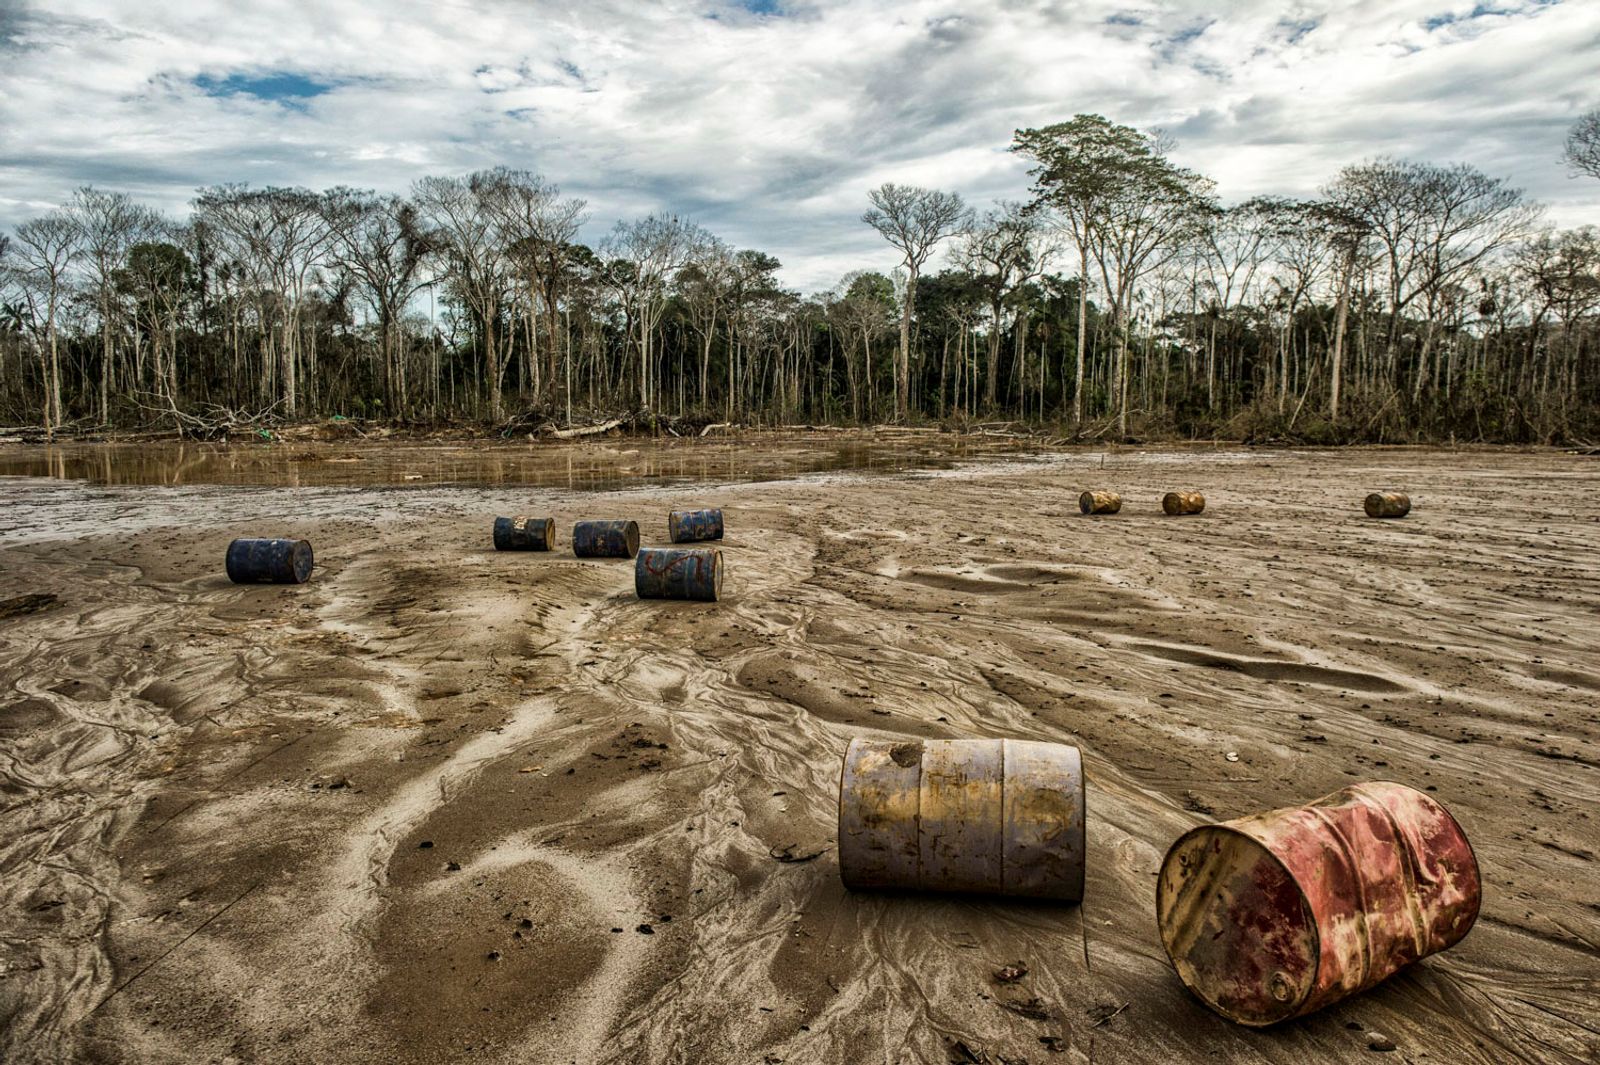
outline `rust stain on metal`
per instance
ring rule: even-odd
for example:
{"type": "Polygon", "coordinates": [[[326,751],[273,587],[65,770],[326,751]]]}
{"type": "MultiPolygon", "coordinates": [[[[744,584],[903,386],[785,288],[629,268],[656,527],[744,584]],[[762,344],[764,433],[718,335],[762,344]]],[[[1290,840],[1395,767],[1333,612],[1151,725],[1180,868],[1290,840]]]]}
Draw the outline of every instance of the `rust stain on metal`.
{"type": "Polygon", "coordinates": [[[629,520],[592,520],[579,522],[574,526],[573,537],[574,554],[578,557],[631,558],[637,554],[639,547],[639,531],[637,522],[629,520]]]}
{"type": "Polygon", "coordinates": [[[1411,508],[1411,502],[1407,494],[1395,492],[1375,492],[1366,496],[1364,502],[1365,513],[1371,518],[1395,518],[1404,517],[1411,508]]]}
{"type": "Polygon", "coordinates": [[[1167,493],[1163,498],[1162,506],[1165,513],[1172,516],[1198,514],[1204,510],[1206,500],[1204,496],[1200,491],[1176,491],[1167,493]]]}
{"type": "Polygon", "coordinates": [[[636,595],[642,599],[684,599],[716,602],[721,596],[724,569],[721,551],[715,548],[646,548],[638,552],[635,568],[636,595]]]}
{"type": "Polygon", "coordinates": [[[1079,498],[1080,511],[1084,514],[1115,514],[1120,511],[1122,504],[1121,496],[1117,493],[1108,491],[1084,491],[1079,498]]]}
{"type": "Polygon", "coordinates": [[[892,742],[855,739],[846,751],[840,782],[839,837],[841,874],[847,888],[904,888],[1039,897],[1076,901],[1082,899],[1085,847],[1083,774],[1078,749],[1065,745],[1016,740],[943,740],[892,742]]]}
{"type": "Polygon", "coordinates": [[[1306,805],[1199,828],[1182,836],[1167,853],[1158,881],[1157,919],[1164,946],[1184,984],[1214,1011],[1243,1024],[1263,1026],[1306,1014],[1373,986],[1413,961],[1450,947],[1464,937],[1477,918],[1481,895],[1477,863],[1466,837],[1449,813],[1425,794],[1394,782],[1353,785],[1306,805]]]}
{"type": "Polygon", "coordinates": [[[669,539],[674,543],[681,543],[722,539],[724,534],[722,510],[713,508],[669,512],[668,527],[669,539]]]}

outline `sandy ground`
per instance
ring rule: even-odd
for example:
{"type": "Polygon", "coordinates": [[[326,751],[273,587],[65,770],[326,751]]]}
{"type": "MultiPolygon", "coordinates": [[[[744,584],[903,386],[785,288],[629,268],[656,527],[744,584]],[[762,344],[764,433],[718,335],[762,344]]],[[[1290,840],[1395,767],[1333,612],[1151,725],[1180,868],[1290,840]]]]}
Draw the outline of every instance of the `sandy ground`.
{"type": "Polygon", "coordinates": [[[1360,1062],[1379,1031],[1405,1062],[1594,1062],[1600,1052],[1600,463],[1559,453],[1317,452],[1090,453],[913,475],[828,475],[762,484],[586,493],[550,489],[118,487],[39,479],[0,480],[0,599],[41,592],[59,599],[0,621],[0,1059],[7,1062],[190,1063],[1360,1062]],[[1299,802],[1367,778],[1426,787],[1464,824],[1484,870],[1484,916],[1462,944],[1339,1006],[1264,1032],[1237,1027],[1205,1011],[1172,975],[1153,926],[1155,872],[1167,845],[1191,825],[1299,802]],[[834,826],[840,754],[854,735],[1046,738],[1083,748],[1090,806],[1087,897],[1083,907],[843,891],[834,826]],[[648,543],[664,541],[667,508],[721,504],[729,525],[727,598],[717,605],[635,601],[629,564],[576,560],[565,548],[572,519],[637,516],[648,543]],[[301,588],[230,586],[220,564],[231,536],[292,534],[313,540],[319,569],[301,588]],[[488,533],[495,513],[554,514],[563,533],[558,554],[495,554],[488,533]],[[1417,507],[1403,522],[1368,521],[1358,503],[1373,488],[1409,490],[1417,507]],[[1075,497],[1084,486],[1121,489],[1121,516],[1081,518],[1075,497]],[[1191,485],[1208,494],[1204,516],[1163,518],[1159,494],[1191,485]],[[1031,972],[1016,985],[995,983],[995,968],[1020,959],[1031,972]]]}

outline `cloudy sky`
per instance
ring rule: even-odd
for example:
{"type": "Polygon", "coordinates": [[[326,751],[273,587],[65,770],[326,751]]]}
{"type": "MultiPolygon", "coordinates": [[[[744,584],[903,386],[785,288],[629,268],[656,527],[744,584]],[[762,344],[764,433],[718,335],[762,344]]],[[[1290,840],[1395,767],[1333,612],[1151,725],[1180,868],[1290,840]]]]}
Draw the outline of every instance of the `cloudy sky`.
{"type": "Polygon", "coordinates": [[[597,241],[615,220],[665,209],[689,215],[739,247],[759,247],[781,257],[787,282],[813,290],[860,266],[890,267],[895,257],[859,219],[868,189],[888,179],[956,189],[977,205],[1026,194],[1022,163],[1006,151],[1012,131],[1089,112],[1176,135],[1178,160],[1215,178],[1227,202],[1260,193],[1311,194],[1343,165],[1381,154],[1471,163],[1524,187],[1560,225],[1600,224],[1600,182],[1570,178],[1559,158],[1564,132],[1581,112],[1600,106],[1600,1],[1365,0],[1113,3],[1096,0],[571,0],[318,0],[0,0],[0,228],[59,203],[81,183],[122,189],[179,214],[197,186],[224,181],[405,190],[416,177],[503,164],[537,170],[591,203],[585,239],[597,241]]]}

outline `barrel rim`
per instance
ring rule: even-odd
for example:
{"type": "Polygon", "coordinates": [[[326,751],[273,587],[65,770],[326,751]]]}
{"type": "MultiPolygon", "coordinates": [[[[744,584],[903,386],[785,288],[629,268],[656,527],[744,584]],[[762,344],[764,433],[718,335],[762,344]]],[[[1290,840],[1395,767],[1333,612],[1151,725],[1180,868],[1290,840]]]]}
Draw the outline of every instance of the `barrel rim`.
{"type": "Polygon", "coordinates": [[[314,553],[310,541],[303,538],[295,538],[291,540],[290,555],[291,570],[297,584],[303,584],[309,580],[314,568],[314,553]],[[301,566],[302,550],[305,565],[303,575],[301,566]]]}
{"type": "Polygon", "coordinates": [[[1156,913],[1158,935],[1176,975],[1189,993],[1220,1016],[1248,1027],[1265,1028],[1302,1015],[1305,1004],[1313,999],[1321,971],[1322,949],[1321,930],[1304,888],[1284,862],[1261,840],[1227,822],[1214,822],[1209,824],[1195,826],[1182,834],[1171,844],[1163,858],[1157,878],[1156,913]],[[1173,952],[1162,917],[1166,893],[1163,874],[1178,848],[1191,837],[1210,832],[1215,832],[1243,839],[1272,861],[1294,886],[1311,939],[1312,970],[1308,990],[1280,1016],[1264,1019],[1242,1016],[1225,1008],[1184,979],[1173,952]]]}

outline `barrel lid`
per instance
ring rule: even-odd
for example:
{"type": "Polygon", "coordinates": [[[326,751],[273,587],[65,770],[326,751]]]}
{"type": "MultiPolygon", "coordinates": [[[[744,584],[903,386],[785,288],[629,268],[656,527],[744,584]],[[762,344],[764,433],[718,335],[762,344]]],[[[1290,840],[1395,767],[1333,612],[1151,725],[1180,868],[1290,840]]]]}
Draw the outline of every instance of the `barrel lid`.
{"type": "Polygon", "coordinates": [[[302,539],[293,541],[293,545],[291,549],[291,561],[294,577],[297,583],[304,583],[310,578],[314,565],[312,548],[310,542],[302,539]]]}
{"type": "Polygon", "coordinates": [[[1179,839],[1166,854],[1158,881],[1157,916],[1162,942],[1183,983],[1215,1012],[1244,1025],[1264,1026],[1295,1016],[1316,984],[1321,939],[1307,898],[1286,867],[1264,846],[1244,833],[1220,824],[1196,828],[1179,839]]]}

